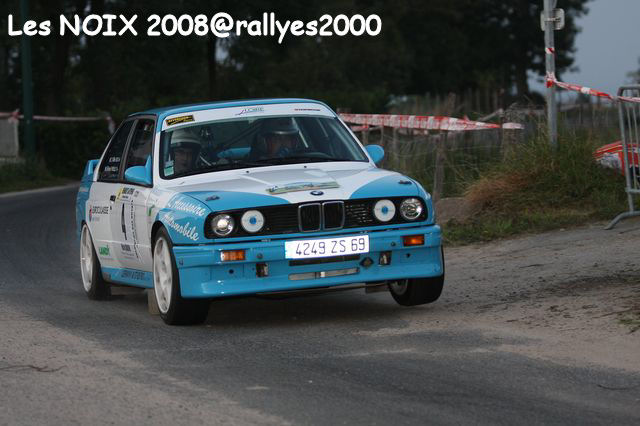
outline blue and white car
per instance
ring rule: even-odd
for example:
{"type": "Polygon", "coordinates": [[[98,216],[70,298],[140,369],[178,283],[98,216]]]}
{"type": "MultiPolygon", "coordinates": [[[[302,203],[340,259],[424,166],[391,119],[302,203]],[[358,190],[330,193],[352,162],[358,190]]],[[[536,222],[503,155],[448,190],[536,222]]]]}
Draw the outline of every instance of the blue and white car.
{"type": "Polygon", "coordinates": [[[243,295],[259,295],[385,286],[400,305],[416,305],[437,301],[443,288],[444,268],[440,228],[436,223],[431,197],[416,180],[375,166],[383,159],[383,149],[376,145],[363,146],[339,117],[323,102],[301,99],[269,99],[171,107],[136,113],[125,119],[112,137],[101,158],[87,163],[77,197],[76,214],[83,286],[90,299],[110,298],[112,283],[153,290],[162,319],[168,324],[193,324],[205,321],[211,299],[243,295]]]}

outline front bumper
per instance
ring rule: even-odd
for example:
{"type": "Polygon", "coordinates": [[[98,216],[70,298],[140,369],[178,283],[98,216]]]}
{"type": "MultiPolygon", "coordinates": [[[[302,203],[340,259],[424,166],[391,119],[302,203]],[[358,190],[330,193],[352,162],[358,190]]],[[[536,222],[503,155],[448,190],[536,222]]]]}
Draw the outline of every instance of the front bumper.
{"type": "MultiPolygon", "coordinates": [[[[297,265],[289,259],[285,259],[285,239],[276,239],[238,243],[189,246],[174,246],[174,254],[179,272],[182,296],[186,298],[208,298],[325,287],[356,283],[439,276],[443,274],[443,260],[441,254],[441,231],[438,225],[396,229],[369,231],[370,253],[357,255],[357,259],[333,261],[314,264],[297,265]],[[246,261],[220,262],[220,251],[246,249],[246,261]],[[424,234],[424,246],[403,247],[403,236],[424,234]],[[379,265],[380,252],[392,252],[390,265],[379,265]],[[256,274],[258,263],[267,264],[268,276],[260,277],[256,274]],[[374,262],[369,266],[364,266],[360,263],[367,257],[374,262]]],[[[311,234],[300,239],[324,238],[322,234],[311,234]]],[[[344,236],[358,235],[358,232],[345,232],[344,236]]]]}

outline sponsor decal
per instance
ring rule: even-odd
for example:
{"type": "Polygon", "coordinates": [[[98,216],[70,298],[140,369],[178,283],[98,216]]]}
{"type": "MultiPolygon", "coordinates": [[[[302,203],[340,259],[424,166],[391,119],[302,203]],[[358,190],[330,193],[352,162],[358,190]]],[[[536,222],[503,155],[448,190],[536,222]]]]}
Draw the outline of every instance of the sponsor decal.
{"type": "Polygon", "coordinates": [[[99,254],[102,256],[110,256],[110,251],[108,246],[102,246],[100,247],[99,248],[99,254]]]}
{"type": "Polygon", "coordinates": [[[269,188],[266,191],[272,195],[285,193],[292,192],[312,190],[323,189],[338,188],[340,187],[338,183],[333,181],[328,182],[319,182],[315,183],[311,182],[300,182],[292,183],[280,186],[277,185],[269,188]]]}
{"type": "Polygon", "coordinates": [[[163,218],[166,223],[166,225],[185,237],[194,241],[197,241],[199,237],[196,226],[191,226],[190,221],[183,225],[178,224],[175,220],[173,213],[166,213],[163,218]]]}
{"type": "Polygon", "coordinates": [[[207,209],[204,208],[196,204],[186,200],[178,198],[180,199],[174,200],[170,203],[168,207],[179,211],[192,214],[197,216],[202,217],[207,213],[207,209]]]}
{"type": "Polygon", "coordinates": [[[110,157],[108,161],[108,163],[120,163],[121,159],[120,157],[110,157]]]}
{"type": "Polygon", "coordinates": [[[134,246],[133,246],[129,244],[120,244],[120,247],[122,256],[128,259],[134,259],[138,257],[137,255],[138,255],[137,251],[134,246]]]}
{"type": "Polygon", "coordinates": [[[182,116],[170,118],[169,117],[166,121],[167,126],[178,124],[186,123],[195,121],[193,115],[184,115],[186,116],[182,116]]]}
{"type": "Polygon", "coordinates": [[[245,108],[235,115],[238,116],[253,113],[259,113],[264,112],[264,107],[247,107],[249,108],[245,108]]]}
{"type": "Polygon", "coordinates": [[[136,258],[139,259],[138,244],[137,228],[135,220],[135,209],[133,204],[133,200],[131,201],[130,210],[130,215],[131,237],[132,235],[134,253],[136,258]]]}
{"type": "Polygon", "coordinates": [[[117,199],[122,200],[128,200],[134,194],[135,190],[135,188],[125,187],[121,187],[117,194],[117,199]]]}
{"type": "Polygon", "coordinates": [[[89,213],[89,221],[93,221],[95,222],[100,221],[100,216],[109,214],[109,207],[107,206],[99,206],[93,205],[95,206],[90,206],[89,213]]]}
{"type": "Polygon", "coordinates": [[[145,279],[145,273],[141,271],[128,270],[126,269],[121,272],[121,277],[135,280],[142,281],[145,279]]]}

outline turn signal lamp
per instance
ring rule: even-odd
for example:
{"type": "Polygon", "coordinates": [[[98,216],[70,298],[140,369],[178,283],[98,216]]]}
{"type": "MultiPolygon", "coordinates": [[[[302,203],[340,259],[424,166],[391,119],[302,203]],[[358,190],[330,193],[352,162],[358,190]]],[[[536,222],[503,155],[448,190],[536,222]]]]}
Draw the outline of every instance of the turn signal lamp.
{"type": "Polygon", "coordinates": [[[424,245],[424,235],[422,234],[420,235],[415,235],[403,236],[403,245],[406,246],[417,246],[424,245]]]}
{"type": "Polygon", "coordinates": [[[227,250],[221,251],[221,260],[222,262],[231,261],[243,261],[246,259],[245,250],[243,249],[241,250],[227,250]]]}

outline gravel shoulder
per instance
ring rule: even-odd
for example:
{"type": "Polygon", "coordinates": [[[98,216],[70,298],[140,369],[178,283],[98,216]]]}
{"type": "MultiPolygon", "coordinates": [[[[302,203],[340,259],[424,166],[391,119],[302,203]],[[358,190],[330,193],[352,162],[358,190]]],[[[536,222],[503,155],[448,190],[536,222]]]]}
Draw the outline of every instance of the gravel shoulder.
{"type": "Polygon", "coordinates": [[[452,248],[446,252],[448,277],[448,287],[443,302],[451,307],[444,325],[463,324],[478,328],[491,335],[525,336],[532,341],[521,345],[499,345],[498,349],[570,364],[591,364],[640,372],[640,265],[637,257],[640,252],[640,220],[629,220],[620,224],[614,230],[604,231],[604,223],[598,223],[585,227],[522,237],[479,245],[452,248]]]}

